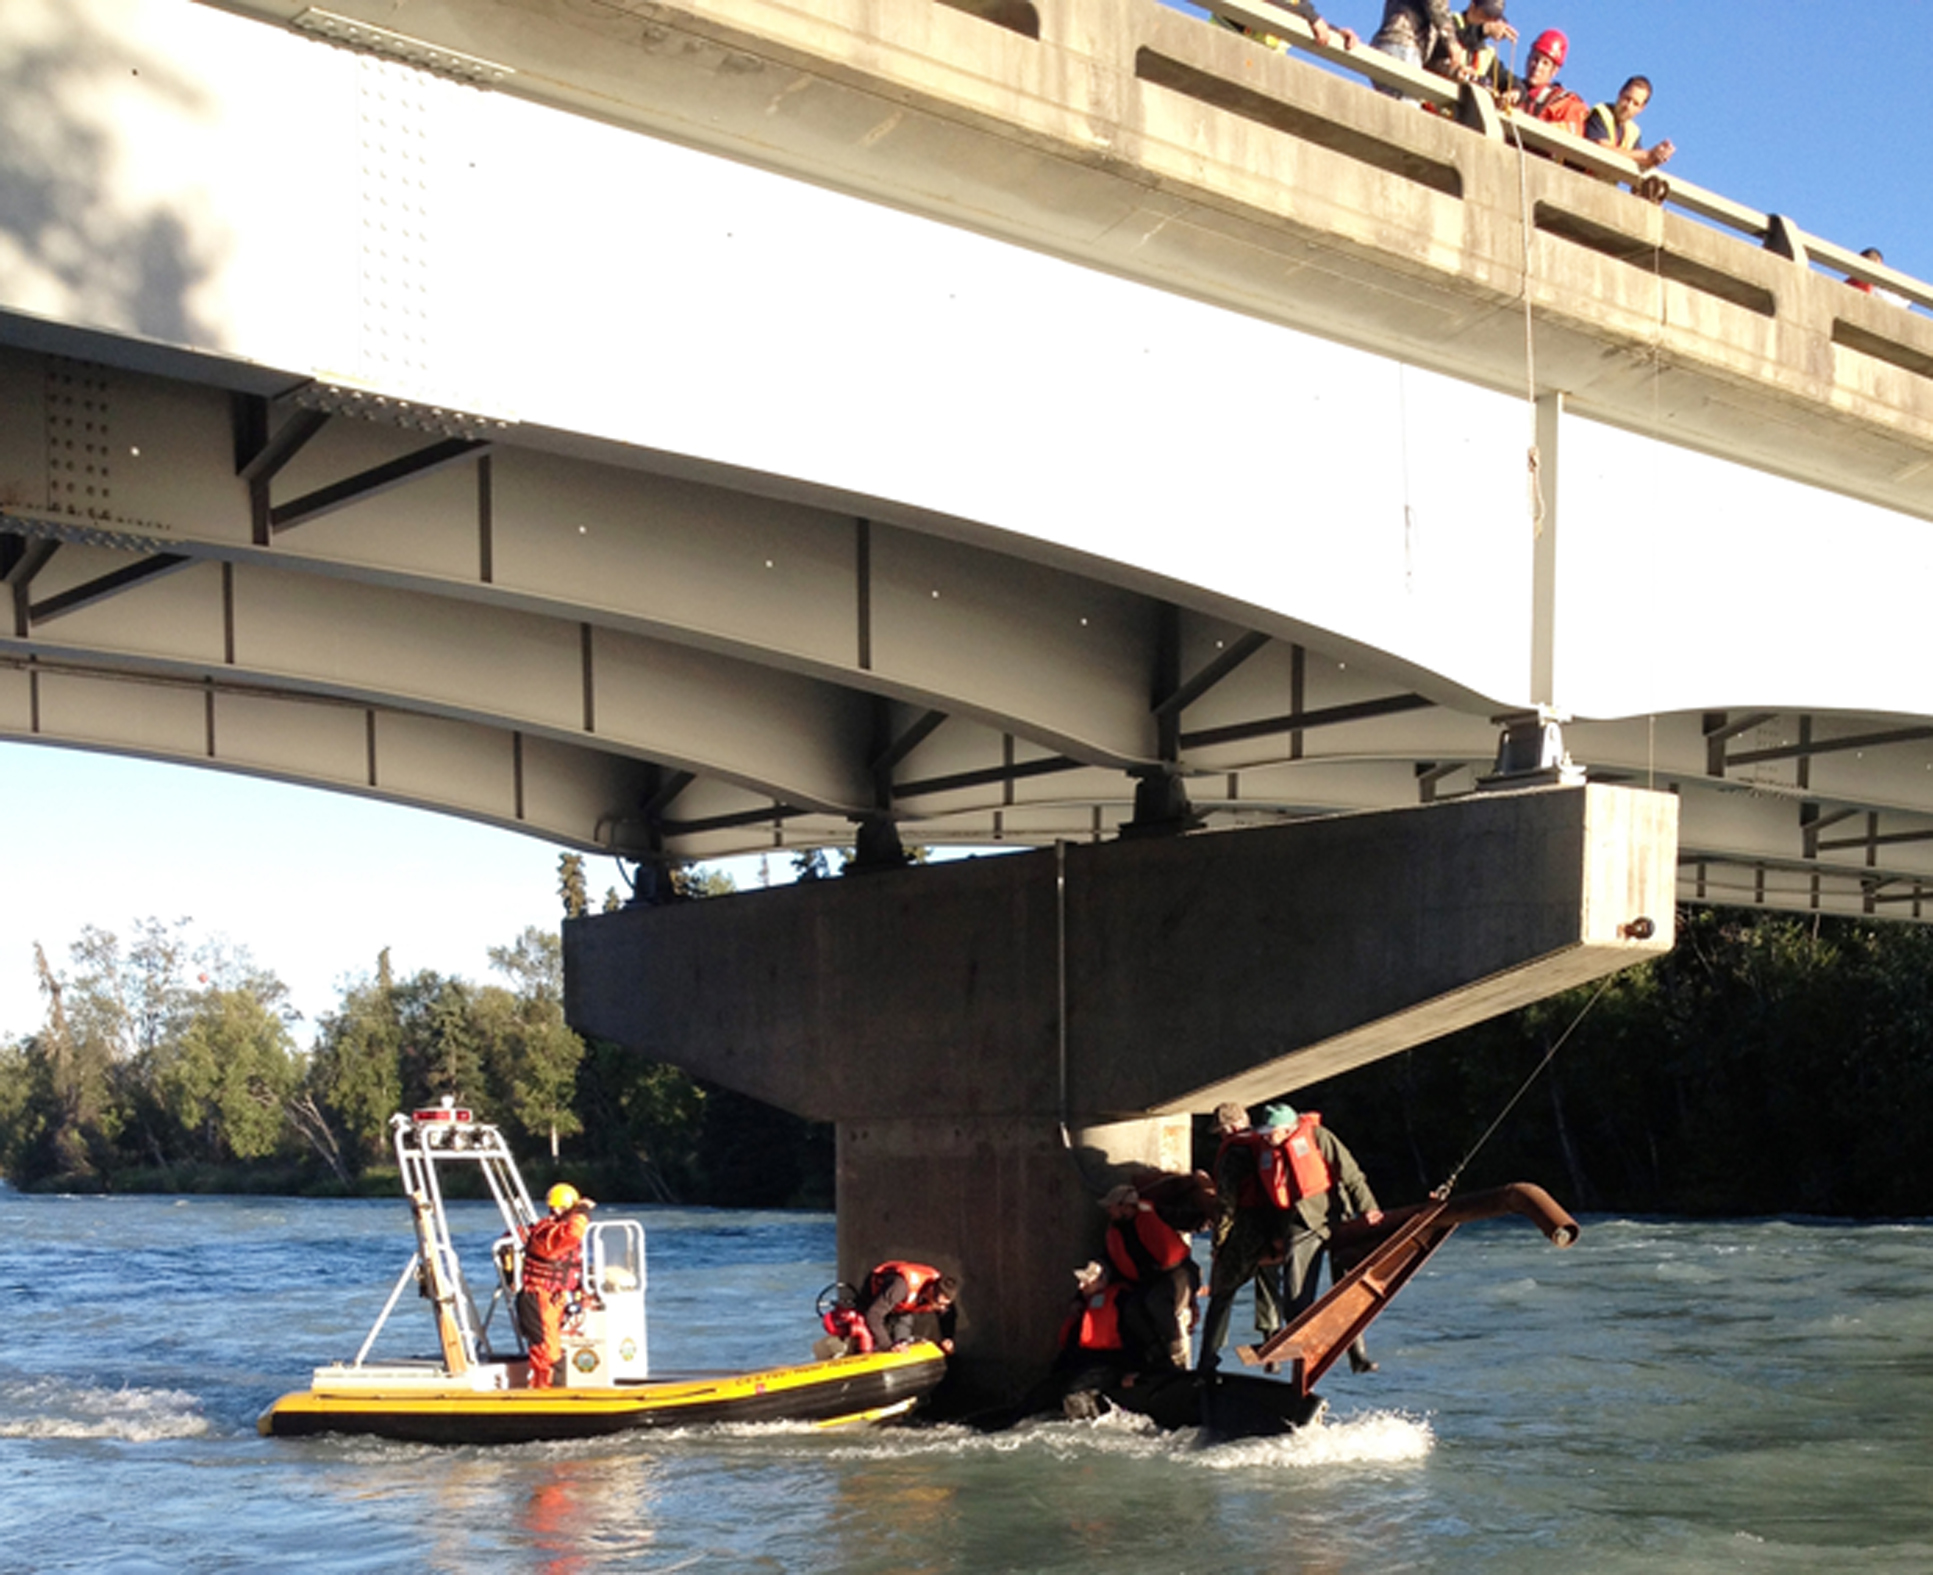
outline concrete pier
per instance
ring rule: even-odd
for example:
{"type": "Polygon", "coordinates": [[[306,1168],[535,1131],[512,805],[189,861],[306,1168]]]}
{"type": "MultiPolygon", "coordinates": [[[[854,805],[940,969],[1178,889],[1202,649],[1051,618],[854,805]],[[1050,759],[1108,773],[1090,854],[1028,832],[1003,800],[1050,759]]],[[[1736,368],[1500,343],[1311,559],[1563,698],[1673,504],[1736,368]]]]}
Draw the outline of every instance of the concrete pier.
{"type": "Polygon", "coordinates": [[[1009,1400],[1046,1364],[1074,1266],[1097,1248],[1100,1192],[1132,1163],[1186,1169],[1189,1115],[1231,1096],[1252,1103],[1368,1062],[1667,950],[1672,942],[1677,803],[1668,795],[1594,785],[1481,795],[1438,805],[1159,840],[1069,846],[581,919],[565,927],[569,1017],[576,1027],[803,1115],[838,1123],[839,1272],[852,1281],[882,1257],[914,1256],[963,1276],[958,1405],[1009,1400]]]}

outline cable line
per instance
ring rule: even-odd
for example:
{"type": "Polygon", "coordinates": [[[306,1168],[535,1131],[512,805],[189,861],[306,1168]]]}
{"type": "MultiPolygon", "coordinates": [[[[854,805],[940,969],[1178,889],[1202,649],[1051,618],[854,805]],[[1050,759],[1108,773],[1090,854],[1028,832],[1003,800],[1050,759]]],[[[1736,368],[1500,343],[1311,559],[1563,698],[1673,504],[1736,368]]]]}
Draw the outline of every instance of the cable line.
{"type": "Polygon", "coordinates": [[[1616,975],[1607,975],[1597,990],[1526,1078],[1482,1135],[1454,1168],[1444,1182],[1429,1195],[1439,1201],[1449,1197],[1464,1171],[1497,1130],[1575,1030],[1610,987],[1616,975]]]}

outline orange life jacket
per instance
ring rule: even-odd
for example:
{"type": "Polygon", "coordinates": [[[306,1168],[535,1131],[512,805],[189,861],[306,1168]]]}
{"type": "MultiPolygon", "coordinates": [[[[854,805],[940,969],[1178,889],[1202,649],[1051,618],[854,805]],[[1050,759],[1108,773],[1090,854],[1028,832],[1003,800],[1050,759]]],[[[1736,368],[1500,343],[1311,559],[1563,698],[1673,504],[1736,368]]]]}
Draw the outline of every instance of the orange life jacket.
{"type": "Polygon", "coordinates": [[[1081,1299],[1071,1330],[1075,1343],[1082,1349],[1104,1351],[1122,1350],[1124,1345],[1119,1325],[1119,1299],[1130,1288],[1126,1283],[1117,1281],[1081,1299]]]}
{"type": "Polygon", "coordinates": [[[1279,1145],[1268,1145],[1263,1180],[1268,1197],[1280,1208],[1289,1208],[1301,1198],[1322,1195],[1333,1189],[1334,1178],[1315,1136],[1321,1115],[1311,1111],[1300,1115],[1287,1140],[1279,1145]]]}
{"type": "Polygon", "coordinates": [[[566,1293],[578,1283],[581,1260],[580,1245],[585,1230],[580,1216],[568,1213],[539,1220],[530,1227],[525,1238],[522,1281],[524,1289],[541,1293],[566,1293]]]}
{"type": "Polygon", "coordinates": [[[1524,101],[1525,108],[1533,118],[1558,126],[1579,136],[1583,136],[1590,109],[1579,96],[1553,81],[1531,92],[1524,101]]]}
{"type": "Polygon", "coordinates": [[[932,1266],[909,1261],[889,1260],[876,1266],[867,1277],[865,1300],[871,1301],[896,1277],[904,1277],[908,1287],[905,1300],[888,1311],[895,1313],[922,1310],[921,1293],[941,1277],[940,1271],[932,1266]]]}
{"type": "Polygon", "coordinates": [[[1110,1224],[1106,1238],[1108,1256],[1115,1268],[1125,1279],[1138,1283],[1151,1281],[1160,1274],[1175,1268],[1189,1257],[1187,1241],[1144,1204],[1130,1226],[1117,1221],[1110,1224]]]}

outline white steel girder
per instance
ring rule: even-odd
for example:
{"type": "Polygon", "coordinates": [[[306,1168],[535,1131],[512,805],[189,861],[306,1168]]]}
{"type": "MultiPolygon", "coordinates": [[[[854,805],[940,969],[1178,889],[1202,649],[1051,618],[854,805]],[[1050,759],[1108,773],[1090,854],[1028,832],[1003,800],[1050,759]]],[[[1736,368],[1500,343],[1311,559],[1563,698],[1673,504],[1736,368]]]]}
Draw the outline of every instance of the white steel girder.
{"type": "Polygon", "coordinates": [[[1058,807],[1028,835],[1099,834],[1127,815],[1130,773],[1185,771],[1183,714],[1195,694],[1157,708],[1189,671],[1217,680],[1256,653],[1238,730],[1283,737],[1426,705],[1397,682],[1306,655],[1203,611],[963,540],[688,475],[526,446],[514,426],[442,423],[437,415],[301,385],[289,399],[38,353],[0,351],[0,500],[15,674],[5,731],[387,792],[510,823],[528,822],[531,794],[516,787],[537,742],[621,758],[603,774],[615,801],[540,823],[561,840],[640,853],[764,845],[784,820],[805,840],[846,840],[849,821],[882,811],[932,815],[960,841],[1007,836],[1006,814],[1031,800],[1058,807]],[[390,773],[383,744],[407,716],[437,719],[496,765],[438,787],[390,773]],[[269,747],[261,725],[231,748],[231,716],[307,717],[324,734],[360,713],[356,747],[269,747]],[[639,793],[637,761],[663,768],[639,793]]]}
{"type": "MultiPolygon", "coordinates": [[[[408,802],[635,858],[696,859],[778,845],[850,842],[854,820],[890,814],[914,841],[973,843],[1107,837],[1132,815],[1135,774],[1182,775],[1197,816],[1226,826],[1470,792],[1490,764],[1496,733],[1484,701],[1353,646],[1196,598],[997,550],[1023,545],[786,495],[779,483],[413,409],[301,385],[270,399],[259,368],[181,378],[12,349],[0,353],[0,614],[0,735],[213,766],[408,802]]],[[[1674,788],[1683,795],[1683,896],[1915,918],[1933,905],[1933,728],[1916,719],[1766,710],[1572,724],[1569,745],[1600,777],[1674,788]]]]}

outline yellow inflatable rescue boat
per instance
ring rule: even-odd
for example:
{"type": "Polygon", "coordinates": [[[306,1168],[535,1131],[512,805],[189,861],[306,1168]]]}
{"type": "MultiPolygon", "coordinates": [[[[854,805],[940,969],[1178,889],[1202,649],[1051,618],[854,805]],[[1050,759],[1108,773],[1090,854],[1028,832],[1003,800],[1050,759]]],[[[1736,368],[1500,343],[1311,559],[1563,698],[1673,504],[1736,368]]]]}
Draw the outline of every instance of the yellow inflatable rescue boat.
{"type": "Polygon", "coordinates": [[[829,1426],[880,1422],[908,1415],[946,1375],[946,1357],[934,1344],[738,1373],[659,1375],[650,1370],[645,1313],[645,1232],[636,1221],[595,1222],[586,1232],[577,1292],[564,1326],[560,1387],[532,1388],[524,1352],[497,1352],[488,1332],[496,1311],[514,1307],[525,1235],[540,1218],[499,1130],[448,1102],[391,1119],[399,1171],[413,1214],[417,1247],[355,1359],[315,1369],[310,1388],[275,1400],[258,1421],[263,1435],[286,1437],[336,1432],[432,1443],[479,1444],[587,1437],[635,1429],[726,1422],[794,1421],[829,1426]],[[468,1291],[449,1228],[438,1170],[454,1164],[477,1165],[507,1227],[492,1251],[495,1286],[487,1310],[480,1312],[468,1291]],[[371,1362],[368,1355],[406,1288],[414,1283],[433,1308],[441,1354],[437,1359],[371,1362]]]}

